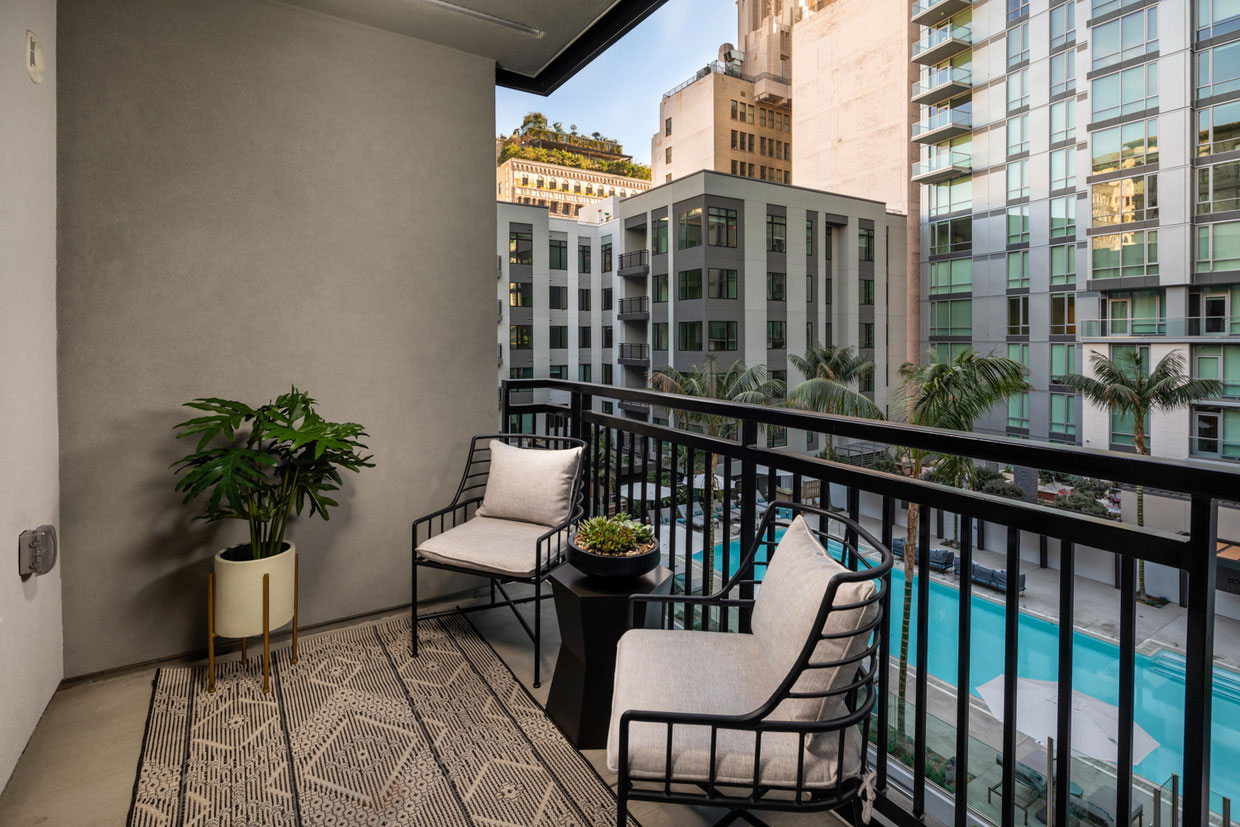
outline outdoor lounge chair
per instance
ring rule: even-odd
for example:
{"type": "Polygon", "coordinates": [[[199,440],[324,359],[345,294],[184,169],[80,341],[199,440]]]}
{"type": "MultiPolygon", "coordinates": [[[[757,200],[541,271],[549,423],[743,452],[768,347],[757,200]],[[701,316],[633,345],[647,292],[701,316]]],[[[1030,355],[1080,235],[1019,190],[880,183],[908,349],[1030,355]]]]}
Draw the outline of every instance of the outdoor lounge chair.
{"type": "MultiPolygon", "coordinates": [[[[974,563],[972,567],[972,581],[999,591],[1006,591],[1007,585],[1007,571],[1000,569],[993,569],[974,563]]],[[[1023,593],[1026,588],[1026,576],[1022,572],[1017,579],[1018,592],[1023,593]]],[[[954,571],[958,577],[961,572],[961,564],[957,559],[954,563],[954,571]]]]}
{"type": "Polygon", "coordinates": [[[476,609],[508,605],[534,644],[534,686],[540,686],[541,614],[542,583],[566,557],[567,529],[581,518],[581,459],[585,445],[580,439],[511,434],[473,436],[466,467],[452,503],[414,521],[412,528],[413,558],[413,610],[412,655],[418,656],[418,625],[416,621],[418,569],[424,567],[487,577],[491,583],[491,602],[476,609]],[[503,585],[506,581],[533,584],[534,596],[513,600],[503,585]],[[515,604],[533,600],[535,607],[532,629],[515,604]],[[496,601],[496,590],[504,599],[496,601]]]}
{"type": "MultiPolygon", "coordinates": [[[[692,528],[702,528],[705,524],[705,512],[700,503],[692,503],[691,522],[692,528]]],[[[689,524],[689,505],[681,505],[677,506],[678,517],[678,521],[685,524],[689,524]]]]}
{"type": "MultiPolygon", "coordinates": [[[[955,562],[955,555],[953,551],[939,548],[931,548],[929,563],[930,567],[941,572],[945,572],[952,569],[955,562]]],[[[894,558],[903,559],[906,540],[902,538],[893,538],[891,550],[894,558]]]]}
{"type": "Polygon", "coordinates": [[[730,811],[721,824],[741,818],[758,825],[752,810],[823,811],[851,808],[854,821],[860,818],[861,800],[869,775],[867,741],[877,695],[878,633],[882,620],[881,599],[890,585],[891,553],[856,522],[810,506],[779,502],[768,510],[740,568],[716,595],[707,596],[657,595],[632,597],[632,618],[643,605],[646,619],[662,618],[663,629],[630,629],[619,642],[607,760],[618,776],[618,824],[625,824],[630,799],[724,807],[730,811]],[[751,634],[671,629],[679,603],[709,611],[752,610],[751,634]],[[779,508],[798,515],[773,550],[756,600],[741,597],[758,550],[771,548],[764,538],[779,508]],[[879,553],[870,559],[858,553],[843,554],[846,566],[826,549],[844,546],[839,537],[853,533],[879,553]],[[820,528],[843,528],[829,535],[820,528]]]}

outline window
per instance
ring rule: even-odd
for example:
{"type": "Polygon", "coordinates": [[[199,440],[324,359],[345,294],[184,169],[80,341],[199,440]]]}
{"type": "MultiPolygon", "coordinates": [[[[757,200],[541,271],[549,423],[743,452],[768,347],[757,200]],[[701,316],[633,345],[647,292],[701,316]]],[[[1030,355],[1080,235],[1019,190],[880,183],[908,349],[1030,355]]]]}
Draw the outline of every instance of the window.
{"type": "Polygon", "coordinates": [[[1061,148],[1050,153],[1050,187],[1052,191],[1076,187],[1075,165],[1076,149],[1073,147],[1061,148]]]}
{"type": "Polygon", "coordinates": [[[1051,9],[1050,14],[1050,46],[1052,50],[1075,41],[1075,0],[1070,0],[1051,9]]]}
{"type": "Polygon", "coordinates": [[[700,246],[702,242],[702,211],[700,207],[681,212],[678,217],[678,249],[686,249],[700,246]]]}
{"type": "Polygon", "coordinates": [[[1052,382],[1056,382],[1062,377],[1067,374],[1076,372],[1075,354],[1077,345],[1070,343],[1051,343],[1050,375],[1052,382]]]}
{"type": "Polygon", "coordinates": [[[972,177],[967,175],[944,183],[938,183],[928,187],[929,207],[930,216],[936,216],[959,212],[970,209],[972,205],[971,196],[972,177]]]}
{"type": "Polygon", "coordinates": [[[568,339],[567,326],[551,326],[549,329],[549,347],[553,349],[560,349],[568,347],[568,339]]]}
{"type": "Polygon", "coordinates": [[[579,372],[578,380],[582,382],[592,382],[592,365],[588,364],[583,364],[579,366],[579,372]]]}
{"type": "Polygon", "coordinates": [[[602,272],[611,272],[613,269],[613,246],[611,242],[601,244],[602,272]]]}
{"type": "Polygon", "coordinates": [[[533,245],[532,232],[515,230],[510,232],[509,244],[510,248],[510,264],[531,265],[533,245]]]}
{"type": "Polygon", "coordinates": [[[1200,215],[1240,209],[1240,161],[1231,161],[1197,169],[1197,182],[1196,213],[1200,215]]]}
{"type": "Polygon", "coordinates": [[[533,368],[529,366],[525,367],[510,367],[510,379],[528,379],[533,378],[533,368]]]}
{"type": "Polygon", "coordinates": [[[1030,362],[1030,345],[1023,343],[1009,343],[1007,346],[1007,358],[1018,363],[1028,369],[1030,362]]]}
{"type": "Polygon", "coordinates": [[[651,328],[652,350],[659,351],[664,351],[668,350],[668,323],[665,322],[661,323],[652,323],[651,328]]]}
{"type": "Polygon", "coordinates": [[[614,328],[610,325],[602,327],[602,340],[601,347],[605,349],[612,348],[614,345],[614,328]]]}
{"type": "Polygon", "coordinates": [[[654,274],[652,277],[652,301],[656,303],[668,301],[669,291],[668,274],[654,274]]]}
{"type": "Polygon", "coordinates": [[[1050,430],[1052,437],[1056,435],[1067,437],[1074,437],[1076,432],[1075,419],[1075,396],[1071,394],[1050,393],[1050,430]]]}
{"type": "Polygon", "coordinates": [[[714,299],[737,299],[737,271],[733,269],[708,268],[708,297],[714,299]]]}
{"type": "Polygon", "coordinates": [[[767,250],[773,252],[785,252],[786,246],[786,220],[784,216],[767,215],[767,250]]]}
{"type": "Polygon", "coordinates": [[[1076,260],[1075,247],[1071,245],[1060,245],[1049,247],[1051,265],[1050,270],[1050,284],[1055,285],[1076,285],[1076,260]]]}
{"type": "Polygon", "coordinates": [[[1222,396],[1229,398],[1240,398],[1240,345],[1202,345],[1191,348],[1193,356],[1191,370],[1194,378],[1218,380],[1223,384],[1222,396]]]}
{"type": "Polygon", "coordinates": [[[768,272],[767,277],[767,300],[781,302],[786,300],[786,273],[768,272]]]}
{"type": "Polygon", "coordinates": [[[1152,6],[1096,26],[1091,31],[1092,69],[1097,70],[1107,68],[1158,50],[1157,6],[1152,6]]]}
{"type": "Polygon", "coordinates": [[[668,218],[665,216],[652,221],[652,255],[666,254],[668,250],[668,218]]]}
{"type": "Polygon", "coordinates": [[[1007,207],[1007,245],[1028,243],[1030,239],[1029,205],[1007,207]]]}
{"type": "Polygon", "coordinates": [[[1008,397],[1008,406],[1007,427],[1026,430],[1030,427],[1029,406],[1029,392],[1023,392],[1008,397]]]}
{"type": "Polygon", "coordinates": [[[588,326],[581,326],[579,329],[579,349],[589,349],[592,345],[592,329],[588,326]]]}
{"type": "Polygon", "coordinates": [[[1076,236],[1075,196],[1064,196],[1051,199],[1049,203],[1050,211],[1050,239],[1061,238],[1076,236]]]}
{"type": "Polygon", "coordinates": [[[567,364],[553,364],[549,366],[549,377],[553,379],[568,380],[568,368],[567,364]]]}
{"type": "Polygon", "coordinates": [[[1196,53],[1197,81],[1196,97],[1200,99],[1222,94],[1240,89],[1240,41],[1233,41],[1196,53]]]}
{"type": "Polygon", "coordinates": [[[678,322],[678,336],[677,351],[702,351],[702,322],[678,322]]]}
{"type": "Polygon", "coordinates": [[[859,252],[858,257],[859,261],[872,262],[875,260],[875,229],[862,227],[858,232],[858,236],[859,252]]]}
{"type": "Polygon", "coordinates": [[[578,292],[579,293],[578,306],[579,311],[583,312],[587,312],[591,310],[591,292],[590,288],[580,288],[578,292]]]}
{"type": "Polygon", "coordinates": [[[814,252],[814,240],[815,236],[814,231],[813,221],[807,218],[806,223],[806,233],[805,237],[806,253],[807,256],[812,256],[814,252]]]}
{"type": "Polygon", "coordinates": [[[1075,293],[1051,293],[1050,298],[1050,308],[1051,312],[1050,331],[1051,335],[1075,335],[1076,331],[1075,308],[1075,293]]]}
{"type": "Polygon", "coordinates": [[[1050,139],[1053,144],[1071,140],[1075,140],[1075,100],[1067,99],[1051,104],[1049,109],[1050,117],[1050,139]]]}
{"type": "Polygon", "coordinates": [[[532,325],[510,325],[510,350],[525,350],[532,349],[532,325]]]}
{"type": "Polygon", "coordinates": [[[553,270],[567,270],[567,241],[563,240],[551,239],[549,243],[549,267],[553,270]]]}
{"type": "MultiPolygon", "coordinates": [[[[738,130],[731,130],[730,138],[731,142],[731,149],[738,149],[738,130]]],[[[735,174],[735,168],[736,162],[734,159],[733,164],[733,174],[735,174]]]]}
{"type": "Polygon", "coordinates": [[[1091,91],[1092,121],[1100,121],[1136,113],[1158,106],[1158,93],[1157,62],[1151,62],[1092,80],[1091,91]]]}
{"type": "Polygon", "coordinates": [[[1029,296],[1024,294],[1019,296],[1009,296],[1007,300],[1008,311],[1007,334],[1011,336],[1027,336],[1029,332],[1029,296]]]}
{"type": "Polygon", "coordinates": [[[1052,56],[1050,60],[1050,93],[1052,97],[1069,93],[1075,91],[1076,87],[1075,60],[1075,50],[1069,50],[1052,56]]]}
{"type": "Polygon", "coordinates": [[[1010,112],[1029,105],[1029,90],[1028,69],[1025,68],[1007,75],[1006,80],[1007,111],[1010,112]]]}
{"type": "Polygon", "coordinates": [[[1029,263],[1029,250],[1007,252],[1007,289],[1027,288],[1030,286],[1029,263]]]}
{"type": "Polygon", "coordinates": [[[738,103],[735,99],[730,102],[730,115],[731,119],[736,120],[738,119],[738,103]]]}
{"type": "Polygon", "coordinates": [[[1091,278],[1100,279],[1128,276],[1158,275],[1157,231],[1139,232],[1099,235],[1092,238],[1092,255],[1091,278]]]}
{"type": "Polygon", "coordinates": [[[930,263],[930,291],[931,295],[949,293],[966,292],[972,290],[972,258],[962,258],[951,260],[934,262],[930,263]]]}
{"type": "Polygon", "coordinates": [[[873,349],[875,346],[875,323],[863,322],[859,326],[859,349],[873,349]]]}
{"type": "Polygon", "coordinates": [[[737,247],[737,210],[717,207],[708,207],[707,244],[711,246],[733,248],[737,247]]]}
{"type": "Polygon", "coordinates": [[[737,351],[737,321],[710,321],[708,327],[708,351],[737,351]]]}
{"type": "Polygon", "coordinates": [[[870,306],[874,305],[875,297],[875,280],[863,278],[859,280],[859,306],[870,306]]]}
{"type": "Polygon", "coordinates": [[[1197,226],[1196,260],[1195,271],[1199,273],[1222,271],[1240,270],[1240,221],[1234,221],[1197,226]]]}
{"type": "Polygon", "coordinates": [[[1136,121],[1107,129],[1095,131],[1091,136],[1092,152],[1092,170],[1094,174],[1117,171],[1158,161],[1158,122],[1155,118],[1142,121],[1136,121]]]}
{"type": "Polygon", "coordinates": [[[767,349],[786,349],[786,321],[767,321],[767,349]]]}
{"type": "Polygon", "coordinates": [[[1007,198],[1010,200],[1023,197],[1028,197],[1030,193],[1029,182],[1029,163],[1028,158],[1008,164],[1006,169],[1007,189],[1007,198]]]}
{"type": "Polygon", "coordinates": [[[783,426],[771,426],[767,428],[766,440],[768,448],[785,447],[787,444],[787,428],[783,426]]]}
{"type": "Polygon", "coordinates": [[[614,384],[614,365],[610,363],[604,363],[602,366],[602,383],[608,385],[614,384]]]}
{"type": "Polygon", "coordinates": [[[1091,189],[1093,226],[1100,226],[1156,219],[1158,215],[1157,174],[1118,179],[1094,184],[1091,189]]]}
{"type": "Polygon", "coordinates": [[[1028,115],[1024,114],[1006,120],[1007,154],[1012,155],[1029,150],[1028,115]]]}
{"type": "Polygon", "coordinates": [[[972,332],[972,305],[971,298],[930,302],[931,317],[930,322],[930,336],[970,336],[972,332]]]}
{"type": "Polygon", "coordinates": [[[699,268],[694,270],[682,271],[678,273],[678,283],[677,296],[678,300],[690,300],[702,298],[702,272],[699,268]]]}
{"type": "Polygon", "coordinates": [[[1029,44],[1028,23],[1024,23],[1010,29],[1006,32],[1007,56],[1007,66],[1011,68],[1029,59],[1029,44]]]}
{"type": "Polygon", "coordinates": [[[672,136],[672,120],[670,117],[665,119],[665,136],[672,136]]]}
{"type": "Polygon", "coordinates": [[[672,160],[672,147],[665,147],[665,164],[671,164],[672,160]]]}
{"type": "Polygon", "coordinates": [[[567,309],[568,303],[568,288],[564,286],[551,286],[549,289],[549,308],[562,310],[567,309]]]}
{"type": "Polygon", "coordinates": [[[930,223],[930,255],[939,255],[970,251],[972,247],[972,216],[964,216],[959,218],[938,221],[930,223]]]}
{"type": "Polygon", "coordinates": [[[533,287],[531,283],[514,282],[510,282],[510,307],[533,307],[533,287]]]}
{"type": "Polygon", "coordinates": [[[589,243],[579,243],[578,250],[578,273],[589,273],[591,270],[591,247],[589,243]]]}
{"type": "Polygon", "coordinates": [[[830,260],[832,257],[832,250],[833,246],[832,241],[832,227],[828,224],[825,228],[824,238],[823,253],[825,259],[830,260]]]}
{"type": "Polygon", "coordinates": [[[1196,20],[1197,26],[1196,39],[1199,41],[1219,36],[1240,30],[1240,6],[1233,0],[1197,0],[1197,13],[1196,20]]]}

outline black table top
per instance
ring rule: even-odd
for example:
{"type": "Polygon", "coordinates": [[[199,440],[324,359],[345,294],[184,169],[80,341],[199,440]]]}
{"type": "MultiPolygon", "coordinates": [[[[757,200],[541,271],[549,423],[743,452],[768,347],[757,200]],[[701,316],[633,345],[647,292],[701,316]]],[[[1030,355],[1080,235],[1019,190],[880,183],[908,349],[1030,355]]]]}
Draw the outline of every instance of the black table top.
{"type": "Polygon", "coordinates": [[[649,594],[665,583],[674,574],[671,570],[661,565],[639,578],[605,579],[586,575],[568,562],[553,570],[550,578],[580,597],[612,597],[620,595],[649,594]]]}

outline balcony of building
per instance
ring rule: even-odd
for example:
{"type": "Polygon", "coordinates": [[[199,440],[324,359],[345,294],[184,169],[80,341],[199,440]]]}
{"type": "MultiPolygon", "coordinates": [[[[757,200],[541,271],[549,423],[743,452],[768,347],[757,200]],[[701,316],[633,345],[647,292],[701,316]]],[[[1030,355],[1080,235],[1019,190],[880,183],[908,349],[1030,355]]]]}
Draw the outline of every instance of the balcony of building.
{"type": "Polygon", "coordinates": [[[913,165],[912,170],[912,181],[923,184],[930,184],[952,179],[964,175],[970,174],[972,170],[972,157],[970,153],[950,151],[944,151],[936,154],[925,160],[913,165]]]}
{"type": "Polygon", "coordinates": [[[789,78],[771,73],[762,73],[754,77],[754,97],[758,102],[776,105],[785,105],[791,101],[791,82],[789,78]]]}
{"type": "Polygon", "coordinates": [[[1138,339],[1214,340],[1240,336],[1240,321],[1229,316],[1162,317],[1117,317],[1088,319],[1080,322],[1080,336],[1082,340],[1123,338],[1138,339]]]}
{"type": "Polygon", "coordinates": [[[620,364],[630,366],[648,367],[650,363],[650,349],[648,344],[640,343],[621,343],[617,359],[620,364]]]}
{"type": "Polygon", "coordinates": [[[620,299],[617,309],[617,318],[623,321],[643,321],[649,319],[649,296],[638,296],[620,299]]]}
{"type": "Polygon", "coordinates": [[[932,29],[922,38],[912,45],[912,58],[914,62],[929,66],[936,65],[972,47],[973,39],[971,26],[948,26],[940,29],[932,29]]]}
{"type": "Polygon", "coordinates": [[[929,75],[912,85],[912,102],[921,105],[930,105],[946,101],[972,89],[972,74],[970,70],[958,67],[947,67],[931,71],[929,75]]]}
{"type": "Polygon", "coordinates": [[[629,278],[645,278],[649,273],[649,249],[643,249],[621,254],[619,258],[618,271],[618,276],[629,278]]]}
{"type": "Polygon", "coordinates": [[[972,132],[972,112],[962,109],[943,109],[927,118],[914,124],[912,131],[914,140],[926,144],[936,144],[967,133],[972,132]]]}
{"type": "Polygon", "coordinates": [[[621,400],[618,404],[619,408],[627,413],[643,420],[648,419],[651,411],[650,405],[638,401],[628,400],[621,400]]]}
{"type": "Polygon", "coordinates": [[[914,24],[924,26],[935,26],[955,15],[969,8],[972,4],[971,0],[919,0],[912,5],[911,20],[914,24]]]}

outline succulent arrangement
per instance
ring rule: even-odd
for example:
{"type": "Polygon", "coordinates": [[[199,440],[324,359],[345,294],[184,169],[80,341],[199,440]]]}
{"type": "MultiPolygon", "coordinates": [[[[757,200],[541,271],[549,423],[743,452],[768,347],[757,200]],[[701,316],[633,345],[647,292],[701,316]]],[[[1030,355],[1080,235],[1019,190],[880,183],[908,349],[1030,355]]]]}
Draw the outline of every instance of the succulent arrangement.
{"type": "Polygon", "coordinates": [[[595,554],[622,557],[636,556],[650,551],[656,543],[652,527],[624,513],[614,515],[593,517],[582,521],[578,526],[575,541],[578,548],[595,554]]]}

